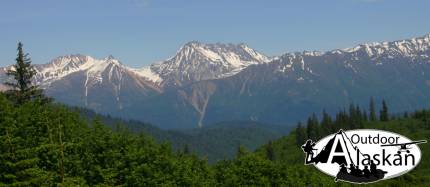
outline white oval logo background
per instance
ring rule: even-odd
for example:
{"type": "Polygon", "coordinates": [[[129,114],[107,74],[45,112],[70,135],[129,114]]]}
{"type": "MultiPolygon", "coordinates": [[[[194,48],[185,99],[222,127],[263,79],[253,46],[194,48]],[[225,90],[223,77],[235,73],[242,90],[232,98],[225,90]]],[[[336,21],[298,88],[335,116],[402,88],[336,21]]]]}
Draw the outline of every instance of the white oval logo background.
{"type": "MultiPolygon", "coordinates": [[[[391,167],[386,161],[384,166],[381,162],[377,167],[387,172],[382,180],[383,180],[399,176],[408,172],[418,165],[421,159],[421,152],[418,146],[414,144],[407,145],[409,153],[403,152],[401,152],[403,166],[394,166],[392,160],[397,157],[393,157],[400,150],[400,146],[387,146],[381,147],[381,145],[399,144],[413,142],[408,138],[396,133],[386,131],[370,129],[360,129],[358,130],[352,130],[344,131],[344,134],[349,138],[348,142],[344,144],[352,156],[355,165],[357,161],[357,151],[353,147],[357,147],[359,151],[359,157],[360,167],[364,166],[360,163],[364,159],[362,154],[368,154],[373,159],[375,154],[380,154],[379,159],[382,163],[383,151],[385,148],[385,155],[390,154],[389,160],[391,161],[391,167]],[[407,166],[405,162],[405,154],[411,154],[414,158],[415,164],[413,164],[411,156],[409,156],[407,166]],[[361,137],[367,139],[367,144],[363,144],[361,141],[361,137]],[[373,140],[377,139],[379,133],[379,144],[374,144],[373,140]],[[381,143],[384,139],[385,136],[386,141],[385,143],[381,143]],[[360,141],[356,140],[359,136],[360,141]],[[370,135],[370,144],[368,138],[370,135]]],[[[339,164],[335,163],[319,163],[314,165],[321,171],[327,174],[335,177],[339,171],[339,164]]],[[[317,144],[313,147],[318,150],[315,154],[318,154],[331,139],[339,133],[335,133],[325,137],[316,143],[317,144]]],[[[348,166],[350,162],[348,159],[348,166]]]]}

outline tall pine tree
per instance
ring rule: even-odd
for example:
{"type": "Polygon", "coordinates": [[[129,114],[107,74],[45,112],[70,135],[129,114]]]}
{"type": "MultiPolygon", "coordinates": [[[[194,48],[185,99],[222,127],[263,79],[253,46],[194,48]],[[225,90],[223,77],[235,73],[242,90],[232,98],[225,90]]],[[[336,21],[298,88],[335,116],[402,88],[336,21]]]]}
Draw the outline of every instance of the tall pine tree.
{"type": "Polygon", "coordinates": [[[336,131],[335,127],[334,126],[331,118],[329,114],[324,110],[323,109],[322,115],[321,128],[322,134],[320,135],[327,135],[336,131]]]}
{"type": "Polygon", "coordinates": [[[31,64],[31,60],[29,57],[28,53],[24,53],[23,48],[23,44],[19,41],[17,50],[18,52],[16,62],[11,69],[7,71],[7,75],[12,77],[14,81],[6,82],[4,83],[12,89],[7,91],[7,95],[17,104],[19,105],[31,100],[38,98],[42,98],[42,91],[36,86],[32,84],[32,79],[36,72],[31,64]]]}
{"type": "Polygon", "coordinates": [[[380,120],[383,121],[388,121],[389,119],[388,112],[388,108],[386,103],[384,99],[382,102],[382,110],[380,112],[380,120]]]}
{"type": "Polygon", "coordinates": [[[370,113],[369,116],[370,114],[369,119],[371,121],[376,121],[377,119],[376,114],[375,105],[373,97],[370,98],[369,109],[370,113]]]}
{"type": "Polygon", "coordinates": [[[299,147],[304,144],[305,141],[307,137],[306,130],[302,125],[302,124],[303,123],[299,122],[296,129],[296,143],[298,147],[299,145],[299,147]]]}
{"type": "Polygon", "coordinates": [[[274,150],[272,141],[269,141],[269,142],[266,147],[266,155],[267,159],[271,160],[272,161],[276,160],[275,159],[275,152],[274,150]]]}
{"type": "Polygon", "coordinates": [[[185,155],[189,155],[190,153],[189,145],[187,144],[185,144],[183,148],[182,154],[183,153],[185,155]]]}
{"type": "Polygon", "coordinates": [[[307,121],[307,133],[308,139],[316,140],[319,139],[320,135],[319,122],[317,118],[315,113],[313,113],[312,117],[309,117],[307,121]]]}
{"type": "Polygon", "coordinates": [[[240,144],[239,144],[237,148],[236,157],[236,158],[240,158],[248,154],[248,152],[245,147],[240,144]]]}

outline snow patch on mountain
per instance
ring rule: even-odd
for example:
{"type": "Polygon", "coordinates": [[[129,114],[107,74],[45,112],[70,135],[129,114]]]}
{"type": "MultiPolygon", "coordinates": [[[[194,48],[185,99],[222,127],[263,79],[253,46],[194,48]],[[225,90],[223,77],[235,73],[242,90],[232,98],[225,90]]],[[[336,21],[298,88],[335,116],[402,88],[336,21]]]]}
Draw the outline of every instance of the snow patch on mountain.
{"type": "Polygon", "coordinates": [[[91,79],[96,82],[103,82],[102,73],[107,71],[109,74],[109,78],[110,80],[115,68],[128,69],[127,67],[122,64],[116,59],[112,56],[102,59],[96,59],[92,57],[78,54],[79,55],[70,55],[58,57],[47,64],[40,65],[36,65],[35,68],[37,73],[35,77],[36,83],[43,87],[48,86],[53,82],[61,79],[73,73],[80,72],[85,72],[87,76],[87,80],[91,79]]]}
{"type": "MultiPolygon", "coordinates": [[[[353,72],[357,72],[354,66],[354,61],[358,61],[360,59],[369,59],[375,62],[376,65],[384,65],[380,61],[380,59],[393,59],[400,56],[401,58],[408,57],[419,59],[418,62],[426,62],[430,63],[427,58],[430,56],[430,33],[424,36],[405,40],[401,40],[390,42],[377,42],[360,44],[354,47],[343,49],[337,49],[325,52],[313,51],[307,51],[291,53],[287,53],[274,59],[273,61],[279,61],[281,58],[283,63],[279,63],[278,71],[284,73],[288,72],[288,70],[295,71],[294,64],[297,64],[301,70],[305,70],[306,63],[310,63],[304,59],[315,57],[322,57],[326,55],[338,55],[342,56],[345,55],[350,58],[348,63],[345,63],[345,67],[353,70],[353,72]]],[[[311,70],[308,72],[312,73],[311,70]]]]}
{"type": "MultiPolygon", "coordinates": [[[[430,34],[429,34],[422,37],[414,38],[407,40],[401,40],[390,42],[378,42],[361,44],[355,47],[351,48],[347,48],[340,51],[348,53],[356,53],[362,51],[364,51],[367,55],[371,57],[384,55],[388,57],[399,56],[417,56],[424,55],[423,52],[430,50],[430,34]]],[[[332,52],[340,52],[336,50],[332,52]]]]}
{"type": "MultiPolygon", "coordinates": [[[[175,56],[163,62],[151,65],[150,72],[157,74],[168,84],[177,84],[198,81],[202,80],[217,79],[231,76],[236,74],[245,68],[252,65],[270,62],[271,59],[243,44],[223,44],[219,43],[213,44],[206,44],[194,41],[186,44],[178,50],[175,56]]],[[[158,76],[156,80],[160,80],[158,76]]]]}
{"type": "MultiPolygon", "coordinates": [[[[307,71],[307,67],[308,59],[319,58],[326,55],[345,55],[349,57],[348,67],[354,66],[354,62],[365,57],[379,65],[379,59],[385,58],[392,59],[398,57],[412,57],[418,59],[417,61],[424,62],[430,55],[430,34],[424,36],[405,40],[401,40],[390,42],[378,42],[361,44],[355,47],[344,49],[338,49],[325,52],[313,51],[307,51],[292,53],[288,53],[278,57],[270,58],[260,53],[244,44],[225,44],[219,43],[211,44],[207,44],[194,41],[188,43],[181,47],[174,56],[164,61],[140,68],[131,68],[124,65],[112,56],[102,59],[98,59],[88,56],[79,54],[63,56],[57,58],[46,64],[40,65],[35,65],[37,73],[35,77],[36,83],[43,87],[47,87],[52,83],[76,72],[84,72],[87,80],[86,85],[102,83],[104,78],[111,82],[112,76],[117,78],[122,76],[123,72],[133,73],[137,79],[154,83],[153,85],[161,88],[167,85],[181,85],[198,81],[224,78],[235,75],[251,65],[255,65],[278,61],[282,58],[284,63],[280,64],[279,71],[285,73],[296,70],[307,71]],[[104,71],[108,73],[108,77],[103,76],[104,71]]],[[[13,66],[0,69],[0,79],[6,79],[5,72],[13,66]]]]}
{"type": "MultiPolygon", "coordinates": [[[[83,72],[86,76],[85,87],[103,82],[103,72],[109,73],[109,81],[114,73],[118,78],[122,72],[132,73],[138,77],[159,86],[163,85],[188,83],[202,80],[217,79],[234,75],[251,65],[271,62],[270,58],[250,48],[244,44],[223,44],[219,43],[213,44],[205,44],[194,41],[186,44],[179,49],[176,55],[164,61],[140,68],[132,68],[125,66],[118,60],[111,56],[101,59],[97,59],[90,56],[80,54],[61,56],[54,59],[47,64],[35,65],[36,73],[35,78],[35,82],[43,88],[49,87],[54,82],[62,79],[74,73],[83,72]]],[[[11,66],[0,72],[3,75],[11,66]]]]}
{"type": "Polygon", "coordinates": [[[151,66],[147,66],[142,68],[136,69],[131,68],[131,70],[137,74],[138,75],[145,78],[146,79],[150,81],[155,83],[159,83],[162,82],[163,79],[155,72],[151,70],[151,66]]]}

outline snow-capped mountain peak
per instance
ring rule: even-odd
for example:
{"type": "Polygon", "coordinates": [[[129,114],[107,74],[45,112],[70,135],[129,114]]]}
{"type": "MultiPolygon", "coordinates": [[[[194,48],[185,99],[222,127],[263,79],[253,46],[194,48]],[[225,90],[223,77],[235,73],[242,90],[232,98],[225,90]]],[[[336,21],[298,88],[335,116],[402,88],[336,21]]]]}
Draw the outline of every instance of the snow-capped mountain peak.
{"type": "Polygon", "coordinates": [[[113,55],[109,55],[109,56],[104,59],[106,60],[116,60],[116,59],[113,55]]]}
{"type": "Polygon", "coordinates": [[[421,37],[413,38],[411,39],[399,40],[391,42],[382,42],[364,43],[352,48],[348,48],[341,50],[330,51],[331,53],[336,52],[340,52],[338,51],[349,53],[358,53],[362,52],[370,57],[376,57],[383,56],[391,58],[395,56],[420,56],[424,52],[430,50],[430,33],[421,37]]]}
{"type": "Polygon", "coordinates": [[[226,44],[220,43],[210,44],[206,44],[195,41],[193,41],[185,44],[176,54],[176,55],[166,61],[174,61],[178,63],[191,63],[194,58],[201,58],[212,61],[224,61],[226,66],[227,65],[238,67],[251,63],[251,64],[264,62],[268,62],[269,58],[262,54],[250,48],[246,45],[242,43],[240,44],[226,44]]]}
{"type": "Polygon", "coordinates": [[[124,72],[131,73],[138,77],[136,78],[151,82],[156,86],[178,85],[203,80],[216,79],[234,75],[250,65],[265,63],[270,62],[269,58],[244,44],[225,44],[219,43],[211,44],[207,44],[196,41],[191,41],[182,46],[174,56],[164,61],[140,68],[131,68],[124,65],[117,59],[111,55],[100,59],[94,58],[90,56],[78,54],[61,56],[54,59],[48,63],[35,66],[37,73],[35,77],[36,83],[43,87],[47,87],[52,83],[65,77],[75,73],[84,73],[89,80],[94,83],[101,83],[103,80],[103,75],[109,74],[106,78],[110,79],[111,75],[115,74],[119,76],[124,72]]]}
{"type": "Polygon", "coordinates": [[[103,59],[96,59],[90,56],[82,55],[78,54],[76,55],[70,55],[58,57],[47,64],[39,65],[35,65],[37,73],[35,77],[37,83],[43,86],[47,86],[54,81],[58,80],[73,73],[80,72],[86,72],[87,75],[93,77],[101,77],[101,74],[109,69],[110,72],[115,68],[126,69],[128,68],[123,65],[116,59],[112,56],[107,57],[103,59]]]}
{"type": "MultiPolygon", "coordinates": [[[[267,111],[257,109],[270,109],[270,113],[276,112],[274,120],[290,121],[291,115],[285,115],[310,106],[314,108],[322,108],[326,105],[341,102],[347,103],[353,97],[362,97],[363,101],[376,93],[387,94],[383,97],[399,99],[400,103],[409,103],[412,99],[419,98],[413,103],[423,103],[430,91],[426,88],[430,86],[430,34],[425,36],[390,42],[364,43],[348,49],[339,49],[326,52],[308,51],[289,53],[271,59],[244,44],[209,44],[193,41],[186,44],[170,59],[141,68],[134,69],[126,66],[112,56],[99,59],[84,55],[69,55],[59,57],[44,65],[36,65],[37,72],[36,79],[48,95],[63,103],[87,107],[102,113],[109,113],[132,119],[147,120],[164,127],[172,127],[171,124],[189,126],[216,123],[219,116],[235,119],[239,117],[245,119],[267,119],[267,111]],[[283,99],[289,107],[279,107],[279,98],[283,99]],[[252,108],[256,111],[241,110],[237,113],[231,110],[252,108]],[[402,88],[395,92],[386,92],[394,88],[402,88]],[[201,80],[223,79],[218,81],[201,81],[201,80]],[[262,101],[257,103],[248,101],[262,101]]],[[[0,79],[3,83],[10,78],[5,74],[10,67],[0,68],[0,79]]],[[[0,89],[7,89],[0,84],[0,89]]]]}
{"type": "Polygon", "coordinates": [[[270,59],[264,55],[250,48],[244,44],[225,44],[219,43],[211,44],[207,44],[196,41],[192,41],[185,44],[178,50],[174,56],[164,61],[141,68],[136,69],[132,69],[135,73],[154,83],[166,85],[178,85],[183,83],[204,80],[221,78],[233,75],[250,65],[264,63],[270,62],[270,59]]]}
{"type": "Polygon", "coordinates": [[[254,50],[243,44],[225,44],[219,43],[211,44],[207,44],[195,41],[187,43],[179,49],[175,56],[163,62],[151,65],[150,70],[151,70],[150,74],[156,74],[162,78],[157,78],[157,80],[161,80],[168,85],[173,84],[173,85],[201,80],[216,79],[233,75],[250,65],[264,63],[270,62],[270,59],[264,55],[254,50]]]}

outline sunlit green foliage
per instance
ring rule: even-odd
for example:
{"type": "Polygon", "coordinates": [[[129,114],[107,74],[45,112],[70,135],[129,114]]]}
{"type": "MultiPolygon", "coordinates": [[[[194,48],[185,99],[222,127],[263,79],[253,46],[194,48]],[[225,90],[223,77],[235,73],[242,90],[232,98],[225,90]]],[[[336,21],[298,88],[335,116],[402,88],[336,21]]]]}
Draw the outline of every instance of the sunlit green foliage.
{"type": "MultiPolygon", "coordinates": [[[[402,134],[412,139],[427,139],[430,135],[430,111],[419,111],[409,114],[407,118],[401,117],[387,121],[369,121],[357,118],[364,115],[352,115],[343,111],[339,112],[334,120],[322,114],[323,118],[320,122],[316,116],[312,116],[307,127],[300,127],[289,135],[260,147],[256,152],[249,152],[241,146],[237,147],[237,158],[230,160],[223,160],[211,165],[204,159],[199,158],[188,151],[172,151],[169,144],[157,144],[149,135],[131,133],[124,127],[119,126],[115,132],[106,127],[99,119],[87,120],[81,117],[78,112],[74,112],[63,106],[55,104],[43,104],[36,100],[17,106],[7,99],[4,95],[0,93],[0,186],[55,186],[61,184],[67,186],[79,185],[84,186],[208,186],[350,186],[350,184],[341,182],[335,183],[332,177],[326,175],[311,166],[304,166],[304,155],[297,141],[304,142],[297,135],[307,139],[308,127],[317,128],[319,138],[333,132],[325,129],[324,124],[332,128],[341,127],[347,129],[352,127],[348,123],[355,120],[361,121],[364,128],[384,129],[402,134]]],[[[389,185],[400,186],[410,185],[417,186],[430,186],[430,177],[429,146],[425,145],[420,146],[424,155],[419,166],[411,172],[400,177],[376,183],[370,186],[385,186],[389,185]]],[[[351,107],[351,112],[360,111],[355,107],[351,107]]]]}
{"type": "Polygon", "coordinates": [[[83,120],[78,113],[71,112],[65,107],[53,104],[42,104],[38,101],[30,102],[17,106],[7,100],[4,95],[0,95],[0,185],[11,186],[35,186],[63,184],[72,185],[93,185],[104,184],[110,186],[120,185],[137,186],[153,186],[159,184],[167,184],[183,186],[199,186],[211,183],[212,172],[206,161],[191,155],[173,153],[168,144],[158,144],[150,137],[144,134],[136,135],[130,133],[125,129],[117,132],[113,132],[102,124],[97,119],[90,122],[83,120]]]}

